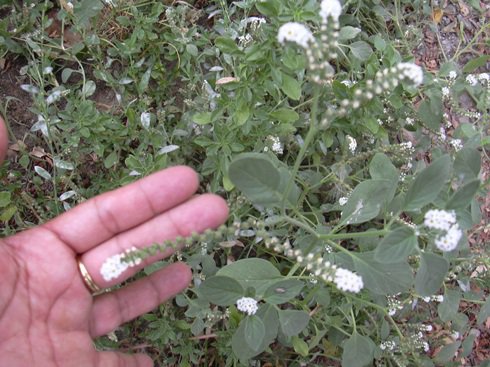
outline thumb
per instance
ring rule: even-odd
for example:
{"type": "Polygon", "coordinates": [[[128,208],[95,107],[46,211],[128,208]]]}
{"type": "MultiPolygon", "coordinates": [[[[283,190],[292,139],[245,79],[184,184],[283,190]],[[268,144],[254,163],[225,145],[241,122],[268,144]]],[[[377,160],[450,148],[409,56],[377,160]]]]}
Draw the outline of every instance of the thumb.
{"type": "Polygon", "coordinates": [[[5,123],[1,116],[0,117],[0,164],[2,163],[5,157],[7,151],[8,143],[8,133],[6,128],[5,123]]]}

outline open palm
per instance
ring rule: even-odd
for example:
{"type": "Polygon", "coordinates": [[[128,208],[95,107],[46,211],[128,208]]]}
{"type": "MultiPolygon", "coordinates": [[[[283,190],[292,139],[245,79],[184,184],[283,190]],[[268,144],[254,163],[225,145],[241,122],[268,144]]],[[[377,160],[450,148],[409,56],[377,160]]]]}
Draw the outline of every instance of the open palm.
{"type": "Polygon", "coordinates": [[[176,263],[120,289],[93,297],[87,289],[79,272],[76,259],[78,255],[97,285],[102,288],[110,287],[125,280],[151,261],[167,256],[170,252],[148,259],[142,264],[123,273],[120,278],[106,283],[100,273],[101,264],[108,258],[134,246],[140,248],[150,244],[218,226],[227,217],[227,206],[221,198],[209,194],[193,196],[198,186],[197,176],[190,168],[175,167],[157,173],[120,189],[96,197],[43,225],[0,241],[0,365],[12,367],[23,366],[100,367],[125,366],[153,366],[151,359],[143,354],[127,355],[116,352],[99,352],[95,350],[92,339],[115,329],[118,325],[152,309],[186,287],[191,279],[190,269],[182,263],[176,263]]]}

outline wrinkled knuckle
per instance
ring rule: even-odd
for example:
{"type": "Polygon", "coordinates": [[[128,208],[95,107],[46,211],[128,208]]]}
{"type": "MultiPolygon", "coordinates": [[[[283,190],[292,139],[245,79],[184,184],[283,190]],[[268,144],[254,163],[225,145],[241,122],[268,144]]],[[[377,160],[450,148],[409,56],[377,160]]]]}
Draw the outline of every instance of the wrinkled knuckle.
{"type": "Polygon", "coordinates": [[[109,233],[115,234],[119,232],[120,230],[118,221],[117,216],[113,211],[114,205],[106,200],[100,200],[97,196],[93,202],[97,216],[100,222],[109,233]]]}

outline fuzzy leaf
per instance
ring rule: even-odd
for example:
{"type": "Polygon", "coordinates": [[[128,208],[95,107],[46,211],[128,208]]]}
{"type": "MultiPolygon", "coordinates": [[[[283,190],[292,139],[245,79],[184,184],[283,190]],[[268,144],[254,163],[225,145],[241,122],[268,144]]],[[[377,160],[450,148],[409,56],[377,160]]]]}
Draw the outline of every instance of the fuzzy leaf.
{"type": "Polygon", "coordinates": [[[372,363],[374,356],[375,344],[369,337],[363,336],[356,332],[355,331],[348,340],[344,342],[343,346],[342,363],[342,367],[364,367],[369,365],[372,363]]]}
{"type": "Polygon", "coordinates": [[[411,184],[405,197],[404,209],[408,211],[420,210],[424,206],[430,203],[437,197],[451,173],[451,159],[449,155],[444,155],[436,160],[429,166],[422,170],[411,184]]]}
{"type": "Polygon", "coordinates": [[[432,253],[423,253],[421,257],[421,263],[416,275],[415,282],[415,289],[418,294],[424,297],[433,295],[438,291],[442,284],[449,268],[449,264],[447,260],[440,256],[432,253]]]}
{"type": "Polygon", "coordinates": [[[283,192],[282,188],[284,179],[282,177],[281,172],[266,154],[258,153],[244,153],[237,156],[231,163],[229,167],[228,175],[233,184],[247,196],[250,200],[256,204],[266,206],[277,206],[282,202],[283,196],[283,192]]]}
{"type": "Polygon", "coordinates": [[[401,261],[405,261],[407,257],[411,254],[417,245],[417,238],[413,230],[408,227],[399,227],[385,236],[385,237],[377,247],[375,251],[375,260],[384,263],[397,263],[401,261]]]}
{"type": "Polygon", "coordinates": [[[228,276],[213,276],[206,279],[199,288],[199,291],[205,299],[214,304],[221,306],[228,306],[233,304],[244,295],[244,289],[238,281],[228,276]]]}
{"type": "Polygon", "coordinates": [[[281,329],[286,336],[294,336],[299,334],[308,324],[310,317],[305,311],[295,310],[279,310],[279,320],[281,329]]]}

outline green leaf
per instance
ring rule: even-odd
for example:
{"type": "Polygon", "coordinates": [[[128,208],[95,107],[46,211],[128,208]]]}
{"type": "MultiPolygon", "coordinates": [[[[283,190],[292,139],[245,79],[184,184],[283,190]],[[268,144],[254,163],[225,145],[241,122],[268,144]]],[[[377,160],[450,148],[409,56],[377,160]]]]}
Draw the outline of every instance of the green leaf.
{"type": "Polygon", "coordinates": [[[345,40],[349,40],[355,38],[361,31],[361,29],[359,28],[354,27],[350,26],[345,26],[341,28],[339,32],[339,40],[343,41],[345,40]]]}
{"type": "Polygon", "coordinates": [[[107,170],[108,169],[114,166],[118,161],[118,155],[117,151],[112,151],[104,160],[104,166],[107,170]]]}
{"type": "Polygon", "coordinates": [[[268,114],[272,117],[272,118],[279,121],[279,122],[286,123],[290,123],[295,122],[300,119],[299,118],[299,114],[293,110],[289,108],[280,108],[268,114]]]}
{"type": "Polygon", "coordinates": [[[104,7],[103,3],[99,0],[82,0],[74,4],[74,16],[79,19],[77,23],[83,27],[87,26],[92,18],[96,17],[99,13],[104,7]]]}
{"type": "Polygon", "coordinates": [[[140,80],[137,87],[138,91],[140,95],[144,93],[146,90],[148,86],[151,76],[152,70],[152,66],[150,66],[143,75],[140,80]]]}
{"type": "Polygon", "coordinates": [[[435,111],[431,108],[431,104],[429,100],[424,100],[420,105],[417,113],[420,120],[425,123],[426,126],[434,130],[438,130],[442,120],[442,111],[435,111]]]}
{"type": "Polygon", "coordinates": [[[342,367],[362,367],[370,365],[372,363],[374,356],[375,344],[369,337],[363,336],[356,332],[354,332],[349,339],[344,342],[343,346],[342,363],[342,367]]]}
{"type": "Polygon", "coordinates": [[[300,293],[304,286],[304,284],[302,281],[295,279],[286,279],[273,284],[266,290],[263,297],[265,301],[271,304],[281,304],[286,302],[297,296],[300,293]]]}
{"type": "Polygon", "coordinates": [[[46,180],[51,180],[52,178],[51,174],[43,168],[39,166],[34,166],[34,169],[37,174],[46,180]]]}
{"type": "Polygon", "coordinates": [[[245,322],[241,322],[239,326],[235,332],[232,338],[232,349],[234,354],[244,363],[249,359],[261,353],[265,349],[265,345],[263,345],[257,350],[252,349],[247,343],[245,327],[245,322]]]}
{"type": "Polygon", "coordinates": [[[242,321],[244,324],[244,328],[245,340],[247,344],[251,349],[255,351],[259,351],[263,343],[265,335],[265,328],[264,324],[258,316],[252,315],[247,317],[242,321]]]}
{"type": "Polygon", "coordinates": [[[397,184],[399,180],[399,172],[386,155],[382,153],[377,153],[373,158],[370,163],[369,168],[370,175],[372,179],[387,180],[391,182],[392,184],[391,190],[386,193],[386,197],[385,202],[387,203],[391,201],[395,194],[397,188],[397,184]]]}
{"type": "Polygon", "coordinates": [[[304,340],[297,336],[293,336],[291,340],[292,342],[293,348],[295,352],[304,357],[308,357],[309,351],[308,345],[304,340]]]}
{"type": "Polygon", "coordinates": [[[486,65],[486,63],[490,61],[490,55],[483,55],[478,57],[477,57],[467,62],[463,68],[463,72],[466,73],[470,73],[477,69],[478,68],[486,65]]]}
{"type": "Polygon", "coordinates": [[[370,162],[369,167],[369,172],[372,179],[381,179],[388,180],[397,183],[399,178],[399,173],[395,166],[393,165],[391,161],[385,154],[381,153],[377,153],[370,162]]]}
{"type": "Polygon", "coordinates": [[[231,163],[229,167],[228,175],[233,184],[247,196],[250,200],[256,204],[266,206],[277,206],[282,202],[283,194],[281,188],[281,175],[279,170],[269,157],[265,154],[259,153],[244,153],[237,156],[231,163]]]}
{"type": "Polygon", "coordinates": [[[240,260],[225,266],[218,271],[216,275],[227,276],[236,280],[241,284],[244,289],[251,287],[256,290],[256,294],[260,297],[264,294],[265,290],[268,288],[279,279],[281,278],[281,274],[278,269],[273,266],[269,261],[258,258],[249,258],[240,260]]]}
{"type": "Polygon", "coordinates": [[[301,96],[301,85],[297,80],[290,76],[286,74],[282,74],[282,84],[281,88],[284,93],[290,98],[294,100],[299,100],[301,96]]]}
{"type": "Polygon", "coordinates": [[[83,86],[81,93],[83,97],[88,97],[94,94],[96,89],[96,84],[92,80],[88,80],[83,86]]]}
{"type": "Polygon", "coordinates": [[[399,227],[385,236],[385,237],[377,247],[375,251],[375,260],[384,263],[397,263],[406,259],[413,252],[417,245],[417,237],[412,228],[406,227],[399,227]]]}
{"type": "Polygon", "coordinates": [[[481,307],[477,318],[477,323],[480,325],[484,323],[490,316],[490,296],[488,296],[485,302],[481,307]]]}
{"type": "Polygon", "coordinates": [[[376,35],[374,38],[374,44],[375,48],[379,51],[384,51],[386,48],[386,42],[380,35],[376,35]]]}
{"type": "Polygon", "coordinates": [[[198,56],[198,48],[193,44],[187,44],[186,46],[186,50],[191,56],[196,57],[198,56]]]}
{"type": "Polygon", "coordinates": [[[393,198],[389,193],[394,193],[393,186],[397,186],[393,182],[383,179],[367,180],[356,186],[342,210],[341,221],[344,224],[359,224],[370,220],[376,217],[379,213],[383,206],[393,198]]]}
{"type": "Polygon", "coordinates": [[[0,221],[5,222],[9,221],[17,211],[17,210],[16,206],[10,205],[12,206],[9,206],[4,210],[1,212],[0,217],[0,221]]]}
{"type": "Polygon", "coordinates": [[[424,297],[430,296],[436,293],[440,289],[449,268],[449,264],[447,260],[440,256],[432,253],[423,253],[421,257],[420,266],[417,272],[415,280],[415,289],[418,294],[424,297]]]}
{"type": "Polygon", "coordinates": [[[446,209],[463,209],[467,207],[471,202],[474,196],[478,190],[480,186],[480,182],[479,178],[474,180],[470,181],[460,187],[450,198],[446,204],[446,209]]]}
{"type": "Polygon", "coordinates": [[[2,191],[1,193],[0,191],[0,208],[3,208],[10,204],[11,200],[11,193],[6,191],[2,191]]]}
{"type": "Polygon", "coordinates": [[[372,55],[373,51],[370,45],[364,41],[357,41],[347,46],[350,48],[352,54],[358,59],[362,61],[365,61],[372,55]]]}
{"type": "Polygon", "coordinates": [[[248,120],[250,116],[251,112],[249,106],[245,103],[240,103],[240,105],[235,110],[233,114],[233,119],[235,123],[239,126],[245,124],[248,120]]]}
{"type": "Polygon", "coordinates": [[[408,211],[418,210],[436,199],[451,174],[451,159],[449,155],[444,155],[436,160],[429,166],[422,170],[411,184],[405,197],[404,209],[408,211]]]}
{"type": "Polygon", "coordinates": [[[230,38],[222,37],[217,37],[215,41],[215,44],[223,53],[233,55],[238,55],[242,53],[242,52],[238,47],[235,41],[230,38]]]}
{"type": "Polygon", "coordinates": [[[201,125],[205,125],[211,122],[212,113],[210,112],[200,112],[202,113],[197,113],[192,116],[192,118],[193,122],[198,124],[201,125]]]}
{"type": "Polygon", "coordinates": [[[354,266],[355,269],[363,279],[364,285],[367,289],[376,294],[383,295],[387,295],[394,294],[408,290],[413,285],[413,277],[412,270],[407,262],[400,262],[388,264],[384,264],[374,260],[374,254],[371,252],[366,252],[353,256],[354,266]]]}
{"type": "Polygon", "coordinates": [[[278,16],[280,12],[281,6],[281,2],[277,0],[262,0],[256,2],[255,5],[258,11],[262,14],[266,16],[274,18],[278,16]]]}
{"type": "Polygon", "coordinates": [[[283,333],[287,336],[294,336],[299,334],[308,324],[310,317],[307,312],[298,310],[279,310],[279,320],[281,329],[283,333]]]}
{"type": "Polygon", "coordinates": [[[454,170],[455,176],[459,179],[463,181],[468,181],[466,180],[477,178],[479,174],[481,167],[481,158],[480,153],[475,148],[465,147],[457,152],[455,157],[454,166],[454,170]]]}
{"type": "Polygon", "coordinates": [[[449,322],[457,315],[461,298],[461,293],[457,290],[447,289],[445,292],[443,302],[439,303],[438,308],[437,306],[438,314],[439,318],[444,322],[449,322]]]}
{"type": "Polygon", "coordinates": [[[272,305],[267,303],[260,306],[258,311],[257,311],[256,315],[261,318],[264,324],[265,328],[264,344],[268,345],[273,342],[276,338],[278,334],[279,326],[279,318],[277,309],[272,305]]]}
{"type": "Polygon", "coordinates": [[[218,275],[207,278],[199,287],[199,291],[205,299],[214,304],[221,306],[228,306],[234,304],[239,298],[243,297],[245,292],[241,284],[236,280],[230,277],[221,275],[218,275]]]}
{"type": "Polygon", "coordinates": [[[455,355],[459,348],[461,344],[461,341],[457,341],[446,345],[441,349],[440,350],[435,357],[435,361],[440,364],[448,363],[454,359],[455,355]]]}
{"type": "Polygon", "coordinates": [[[77,72],[77,71],[70,68],[64,68],[61,75],[62,83],[66,83],[70,77],[73,72],[77,72]]]}

